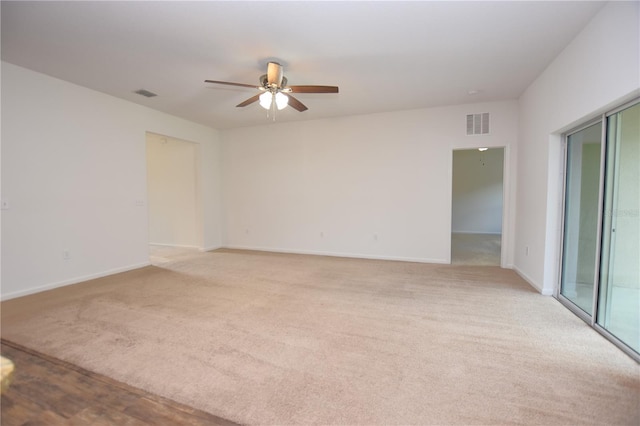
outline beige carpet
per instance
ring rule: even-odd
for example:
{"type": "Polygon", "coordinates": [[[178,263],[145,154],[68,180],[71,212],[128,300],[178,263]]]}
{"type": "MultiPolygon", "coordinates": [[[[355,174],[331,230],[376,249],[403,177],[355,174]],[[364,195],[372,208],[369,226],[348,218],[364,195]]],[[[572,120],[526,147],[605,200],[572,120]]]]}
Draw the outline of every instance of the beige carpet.
{"type": "Polygon", "coordinates": [[[494,266],[500,266],[501,246],[501,234],[482,234],[460,233],[451,233],[451,263],[454,265],[494,266]]]}
{"type": "Polygon", "coordinates": [[[2,337],[144,389],[240,423],[259,424],[619,424],[640,424],[640,366],[551,298],[539,295],[511,271],[493,267],[465,267],[222,250],[208,253],[186,253],[153,266],[2,303],[2,337]]]}

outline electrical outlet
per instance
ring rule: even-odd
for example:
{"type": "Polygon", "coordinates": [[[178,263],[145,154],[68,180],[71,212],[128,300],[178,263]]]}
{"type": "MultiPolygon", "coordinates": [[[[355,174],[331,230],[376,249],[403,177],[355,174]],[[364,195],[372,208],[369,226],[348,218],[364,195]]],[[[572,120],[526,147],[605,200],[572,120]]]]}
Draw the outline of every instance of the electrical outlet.
{"type": "Polygon", "coordinates": [[[62,254],[63,260],[65,260],[66,261],[71,259],[71,254],[69,250],[63,250],[62,254]]]}
{"type": "Polygon", "coordinates": [[[528,256],[529,254],[529,246],[525,246],[525,256],[528,256]]]}

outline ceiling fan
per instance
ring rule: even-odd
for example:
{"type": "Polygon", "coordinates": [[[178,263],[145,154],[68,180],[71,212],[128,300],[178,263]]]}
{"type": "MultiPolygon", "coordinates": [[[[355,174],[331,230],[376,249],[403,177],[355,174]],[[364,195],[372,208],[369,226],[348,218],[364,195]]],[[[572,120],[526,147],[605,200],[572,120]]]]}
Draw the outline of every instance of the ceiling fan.
{"type": "Polygon", "coordinates": [[[337,86],[301,85],[288,86],[287,78],[285,77],[282,65],[276,62],[269,62],[267,66],[267,74],[262,75],[259,80],[261,84],[258,86],[249,84],[211,80],[205,80],[206,83],[211,83],[235,86],[254,88],[260,90],[261,92],[235,106],[238,107],[244,107],[258,101],[262,107],[275,113],[276,109],[280,110],[289,105],[298,111],[302,112],[308,109],[303,103],[291,95],[291,93],[338,93],[339,89],[337,86]]]}

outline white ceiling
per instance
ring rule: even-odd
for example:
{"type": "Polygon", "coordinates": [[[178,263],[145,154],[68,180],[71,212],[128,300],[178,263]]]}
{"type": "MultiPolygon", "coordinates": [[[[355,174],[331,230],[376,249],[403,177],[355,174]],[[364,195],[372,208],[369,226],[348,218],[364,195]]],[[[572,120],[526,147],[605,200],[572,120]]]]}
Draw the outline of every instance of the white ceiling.
{"type": "Polygon", "coordinates": [[[2,60],[187,119],[221,129],[269,123],[265,112],[257,103],[243,109],[234,106],[258,92],[253,89],[206,84],[205,79],[224,80],[258,85],[258,77],[266,72],[266,62],[275,59],[283,65],[290,84],[338,85],[340,94],[297,94],[297,98],[310,108],[303,114],[290,108],[278,112],[277,121],[289,121],[517,98],[601,8],[604,2],[287,2],[13,2],[1,1],[2,60]],[[132,92],[144,88],[160,95],[147,99],[132,92]],[[470,89],[479,90],[479,94],[468,95],[470,89]]]}

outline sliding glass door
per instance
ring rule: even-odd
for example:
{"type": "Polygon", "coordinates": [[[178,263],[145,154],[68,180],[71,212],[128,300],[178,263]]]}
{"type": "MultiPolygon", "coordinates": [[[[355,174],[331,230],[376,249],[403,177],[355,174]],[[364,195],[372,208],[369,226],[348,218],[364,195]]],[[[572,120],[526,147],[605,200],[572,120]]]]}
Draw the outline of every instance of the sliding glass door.
{"type": "Polygon", "coordinates": [[[636,351],[640,353],[640,176],[640,103],[607,117],[607,159],[605,172],[604,211],[603,217],[600,286],[597,323],[602,327],[636,351]]]}
{"type": "Polygon", "coordinates": [[[566,160],[562,260],[558,298],[571,309],[635,358],[640,360],[640,127],[640,104],[636,101],[566,135],[566,160]]]}
{"type": "Polygon", "coordinates": [[[594,287],[597,262],[600,172],[601,154],[602,122],[598,122],[567,136],[567,150],[564,228],[564,251],[560,293],[588,315],[593,315],[594,287]]]}

